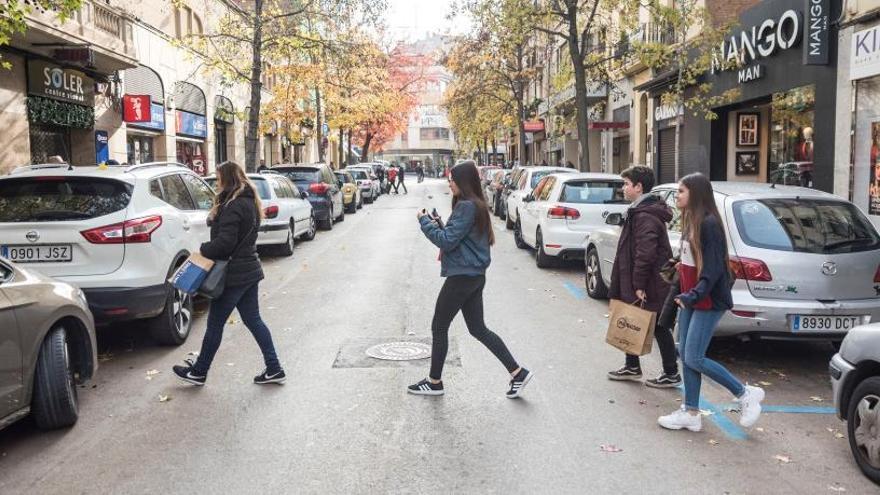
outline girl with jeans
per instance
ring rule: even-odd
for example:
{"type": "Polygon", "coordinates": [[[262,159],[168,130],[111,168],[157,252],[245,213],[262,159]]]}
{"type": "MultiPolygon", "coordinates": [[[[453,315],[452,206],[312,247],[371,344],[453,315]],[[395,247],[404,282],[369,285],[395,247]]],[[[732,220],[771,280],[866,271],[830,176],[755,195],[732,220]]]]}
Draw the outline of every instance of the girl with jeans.
{"type": "Polygon", "coordinates": [[[702,375],[706,375],[730,391],[741,405],[740,424],[745,427],[753,426],[761,414],[761,403],[765,394],[763,389],[743,384],[722,365],[705,356],[716,327],[725,312],[733,307],[727,240],[710,181],[703,174],[690,174],[680,181],[676,205],[682,212],[683,223],[679,270],[681,292],[674,300],[681,308],[679,319],[679,349],[683,364],[684,404],[681,409],[658,419],[659,424],[666,429],[700,431],[702,426],[699,407],[702,375]]]}
{"type": "Polygon", "coordinates": [[[224,326],[233,310],[237,309],[242,320],[254,337],[262,352],[266,369],[254,378],[255,384],[281,383],[285,381],[286,376],[278,361],[270,332],[260,316],[258,301],[258,283],[264,276],[256,249],[256,242],[263,210],[254,186],[239,165],[233,162],[225,162],[217,167],[217,193],[214,206],[209,216],[210,232],[210,241],[202,244],[199,250],[204,257],[217,261],[228,261],[224,289],[221,296],[211,301],[201,352],[194,363],[188,361],[186,366],[174,366],[173,371],[182,381],[200,386],[205,384],[208,371],[221,342],[224,326]]]}
{"type": "Polygon", "coordinates": [[[463,315],[469,332],[489,349],[503,364],[511,376],[506,397],[513,399],[518,397],[533,375],[530,371],[519,366],[500,337],[487,328],[484,322],[482,293],[486,283],[485,272],[490,263],[490,246],[495,243],[488,209],[482,190],[478,170],[473,161],[466,161],[452,168],[448,179],[452,195],[452,214],[444,227],[437,218],[433,218],[423,209],[416,214],[426,238],[441,249],[441,276],[447,277],[437,299],[432,325],[433,340],[430,372],[428,378],[408,387],[408,392],[417,395],[444,395],[444,389],[441,377],[448,349],[448,332],[450,324],[460,310],[463,315]]]}

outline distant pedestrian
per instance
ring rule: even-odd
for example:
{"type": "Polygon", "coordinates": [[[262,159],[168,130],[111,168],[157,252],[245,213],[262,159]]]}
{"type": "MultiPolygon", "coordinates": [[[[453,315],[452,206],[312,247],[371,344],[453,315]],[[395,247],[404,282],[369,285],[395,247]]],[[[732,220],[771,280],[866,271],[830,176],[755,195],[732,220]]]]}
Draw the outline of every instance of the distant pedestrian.
{"type": "Polygon", "coordinates": [[[405,170],[403,166],[402,165],[398,165],[398,186],[403,188],[404,194],[408,194],[408,191],[405,184],[405,170]]]}
{"type": "Polygon", "coordinates": [[[379,182],[380,188],[380,195],[386,192],[385,190],[386,184],[385,174],[385,170],[383,166],[379,165],[380,166],[375,167],[376,177],[379,182]]]}
{"type": "MultiPolygon", "coordinates": [[[[634,166],[622,171],[624,198],[632,203],[628,210],[622,227],[612,271],[609,298],[616,299],[628,304],[639,303],[645,310],[660,313],[669,292],[669,285],[661,276],[661,268],[673,257],[667,233],[667,224],[673,217],[671,210],[659,197],[650,193],[654,185],[654,170],[643,166],[634,166]]],[[[682,381],[678,369],[674,340],[671,327],[658,324],[655,328],[655,338],[658,344],[663,365],[663,372],[658,377],[647,380],[645,385],[656,388],[666,388],[678,386],[682,381]]],[[[627,354],[623,368],[608,373],[608,379],[637,381],[642,379],[640,357],[627,354]]]]}
{"type": "Polygon", "coordinates": [[[183,381],[200,386],[205,384],[208,372],[221,342],[224,328],[233,310],[237,309],[242,321],[251,332],[262,352],[265,364],[265,370],[254,378],[255,384],[282,383],[287,379],[277,357],[271,334],[260,315],[258,299],[259,295],[258,284],[265,277],[255,248],[263,210],[254,186],[237,163],[224,161],[216,170],[218,192],[214,201],[214,206],[209,215],[210,241],[201,244],[200,253],[205,257],[215,261],[228,261],[225,279],[225,287],[221,296],[211,301],[201,350],[195,362],[188,362],[186,366],[173,366],[173,372],[183,381]]]}
{"type": "Polygon", "coordinates": [[[677,205],[682,212],[681,261],[678,266],[682,293],[675,299],[681,310],[679,321],[679,346],[684,369],[684,403],[680,409],[657,420],[662,427],[675,430],[686,429],[693,431],[701,431],[700,396],[702,374],[707,376],[731,392],[741,405],[740,426],[749,427],[756,423],[761,413],[761,402],[766,394],[762,388],[743,384],[722,365],[706,357],[707,349],[720,319],[733,306],[727,240],[710,181],[706,176],[698,173],[685,176],[679,183],[677,205]]]}
{"type": "Polygon", "coordinates": [[[548,164],[546,160],[547,159],[543,159],[541,163],[541,166],[548,166],[548,164]]]}
{"type": "Polygon", "coordinates": [[[418,181],[420,183],[424,181],[425,175],[424,167],[420,162],[417,166],[417,171],[416,169],[418,181]]]}
{"type": "Polygon", "coordinates": [[[449,183],[452,195],[452,213],[444,227],[439,217],[432,217],[425,209],[416,213],[424,235],[441,250],[441,276],[446,278],[437,300],[432,323],[432,351],[429,377],[407,388],[409,393],[420,395],[444,395],[442,372],[448,349],[448,330],[453,319],[461,311],[469,332],[489,349],[503,364],[511,376],[506,398],[518,398],[534,374],[518,365],[501,338],[486,327],[483,312],[483,292],[486,282],[485,273],[490,263],[490,248],[495,242],[488,208],[480,184],[479,172],[473,161],[466,161],[452,168],[449,183]]]}
{"type": "Polygon", "coordinates": [[[393,187],[395,193],[398,194],[397,176],[398,172],[396,166],[390,166],[387,172],[388,182],[387,191],[390,195],[391,188],[393,187]]]}

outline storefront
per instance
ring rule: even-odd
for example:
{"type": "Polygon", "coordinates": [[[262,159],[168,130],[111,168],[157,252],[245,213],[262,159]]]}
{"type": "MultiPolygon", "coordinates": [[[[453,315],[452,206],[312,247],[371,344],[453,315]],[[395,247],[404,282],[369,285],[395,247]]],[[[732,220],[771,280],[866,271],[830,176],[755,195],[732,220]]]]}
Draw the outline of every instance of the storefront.
{"type": "Polygon", "coordinates": [[[234,108],[231,101],[227,98],[218,94],[215,98],[214,123],[214,147],[215,151],[214,156],[215,167],[220,164],[228,160],[228,148],[230,140],[229,137],[233,130],[234,116],[234,108]]]}
{"type": "Polygon", "coordinates": [[[858,29],[852,33],[849,58],[849,78],[852,82],[852,96],[854,103],[853,127],[855,132],[853,140],[850,199],[865,212],[870,215],[873,222],[880,225],[880,24],[872,27],[858,29]]]}
{"type": "Polygon", "coordinates": [[[176,153],[177,161],[203,176],[208,174],[206,150],[207,129],[206,106],[205,96],[201,89],[189,83],[183,82],[177,82],[175,89],[176,153]]]}
{"type": "Polygon", "coordinates": [[[655,99],[655,150],[654,164],[662,183],[696,171],[709,174],[713,180],[764,182],[808,186],[832,192],[834,183],[835,112],[836,98],[836,29],[831,21],[839,14],[840,6],[828,0],[778,0],[759,4],[740,15],[739,24],[716,50],[715,60],[740,60],[737,68],[726,69],[719,62],[705,78],[713,96],[720,96],[732,90],[737,97],[729,105],[712,109],[719,118],[710,120],[689,110],[680,117],[679,145],[676,149],[675,113],[661,105],[662,83],[650,88],[655,99]]]}
{"type": "Polygon", "coordinates": [[[123,99],[124,105],[129,101],[136,103],[137,108],[124,108],[124,120],[126,120],[126,140],[127,162],[133,164],[156,161],[157,157],[165,154],[161,150],[157,151],[157,146],[165,146],[162,137],[165,130],[165,109],[164,105],[165,97],[162,81],[157,73],[148,67],[144,66],[125,70],[124,77],[126,98],[123,99]],[[149,96],[149,108],[143,108],[143,104],[138,99],[130,100],[135,95],[149,96]],[[136,118],[126,118],[126,109],[131,113],[137,113],[136,118]],[[145,115],[140,119],[140,113],[145,113],[149,110],[149,120],[145,115]]]}
{"type": "Polygon", "coordinates": [[[51,156],[59,156],[66,161],[71,163],[75,162],[74,156],[88,156],[95,157],[94,149],[88,154],[74,148],[81,146],[94,146],[95,141],[92,132],[95,120],[94,104],[95,100],[95,80],[82,72],[39,59],[27,59],[27,88],[28,94],[26,102],[31,156],[31,163],[46,163],[51,156]]]}

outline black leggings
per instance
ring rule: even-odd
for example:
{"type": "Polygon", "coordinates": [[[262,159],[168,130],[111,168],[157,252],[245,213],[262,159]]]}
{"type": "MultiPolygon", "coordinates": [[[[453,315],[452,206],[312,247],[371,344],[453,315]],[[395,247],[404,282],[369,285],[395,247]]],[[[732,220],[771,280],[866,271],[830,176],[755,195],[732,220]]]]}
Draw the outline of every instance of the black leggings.
{"type": "Polygon", "coordinates": [[[484,321],[482,292],[486,281],[484,276],[468,276],[460,275],[447,278],[439,294],[432,323],[433,344],[432,349],[430,377],[440,381],[448,350],[448,331],[453,318],[461,311],[470,333],[493,353],[511,373],[519,367],[501,338],[486,327],[484,321]]]}

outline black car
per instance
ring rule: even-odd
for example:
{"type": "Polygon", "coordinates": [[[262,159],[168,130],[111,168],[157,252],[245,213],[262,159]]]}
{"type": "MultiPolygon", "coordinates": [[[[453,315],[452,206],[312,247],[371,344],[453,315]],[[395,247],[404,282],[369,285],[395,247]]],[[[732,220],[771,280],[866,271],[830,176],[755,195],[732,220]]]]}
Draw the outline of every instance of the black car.
{"type": "Polygon", "coordinates": [[[311,165],[278,165],[271,168],[270,173],[279,173],[287,177],[296,184],[298,188],[311,203],[315,217],[322,229],[331,230],[335,221],[343,221],[345,214],[343,199],[343,194],[340,182],[327,164],[313,164],[311,165]]]}

